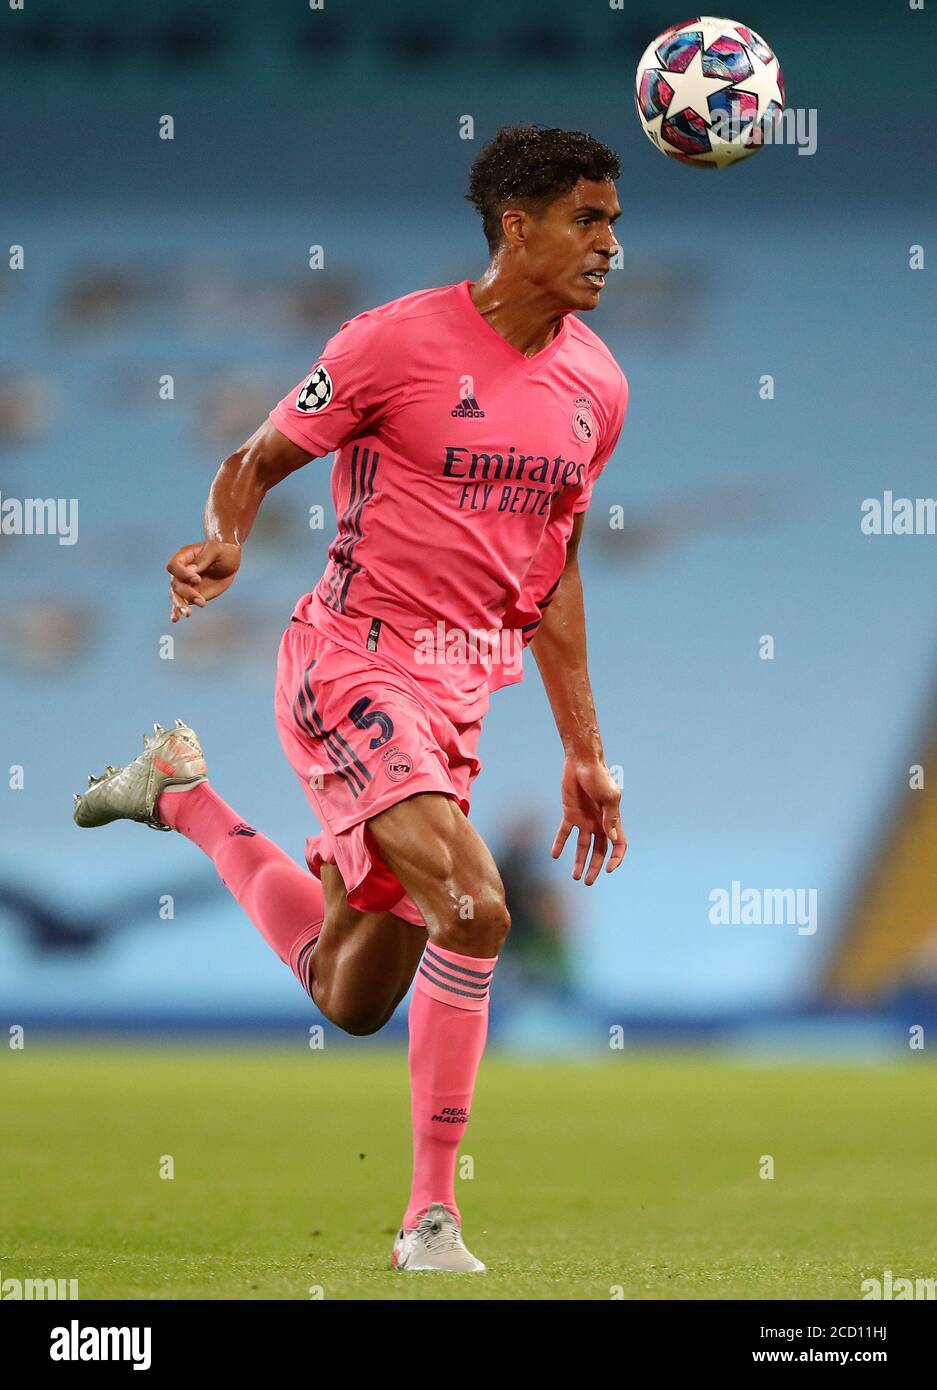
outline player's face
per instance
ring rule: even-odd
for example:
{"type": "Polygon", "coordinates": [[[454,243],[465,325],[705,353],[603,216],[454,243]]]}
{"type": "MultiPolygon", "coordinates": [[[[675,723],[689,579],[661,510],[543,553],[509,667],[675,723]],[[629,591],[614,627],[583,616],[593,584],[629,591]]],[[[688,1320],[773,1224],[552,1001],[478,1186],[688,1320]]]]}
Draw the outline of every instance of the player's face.
{"type": "Polygon", "coordinates": [[[545,213],[531,224],[528,242],[529,268],[533,279],[541,288],[551,291],[561,305],[570,310],[590,310],[598,304],[611,258],[619,248],[612,227],[621,212],[613,182],[580,179],[571,192],[550,204],[545,213]]]}

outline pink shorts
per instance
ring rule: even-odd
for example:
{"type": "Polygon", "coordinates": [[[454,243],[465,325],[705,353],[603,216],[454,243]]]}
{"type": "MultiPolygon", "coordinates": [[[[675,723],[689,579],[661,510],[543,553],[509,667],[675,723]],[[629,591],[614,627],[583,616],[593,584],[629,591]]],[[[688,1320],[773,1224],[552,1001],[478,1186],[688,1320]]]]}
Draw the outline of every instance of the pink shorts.
{"type": "Polygon", "coordinates": [[[389,911],[416,925],[424,925],[420,910],[382,860],[366,821],[415,793],[440,792],[456,799],[468,814],[470,786],[481,766],[476,754],[482,719],[455,724],[431,695],[394,662],[376,652],[340,643],[295,618],[283,635],[278,656],[275,709],[278,732],[285,751],[322,826],[322,834],[307,839],[306,856],[311,871],[319,877],[322,863],[336,865],[342,876],[350,906],[364,912],[389,911]]]}

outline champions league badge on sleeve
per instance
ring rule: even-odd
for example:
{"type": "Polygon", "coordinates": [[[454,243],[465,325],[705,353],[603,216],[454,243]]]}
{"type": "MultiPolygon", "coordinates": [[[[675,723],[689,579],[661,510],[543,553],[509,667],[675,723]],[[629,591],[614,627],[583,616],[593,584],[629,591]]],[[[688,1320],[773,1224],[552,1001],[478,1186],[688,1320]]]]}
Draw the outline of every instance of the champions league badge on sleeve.
{"type": "Polygon", "coordinates": [[[307,413],[314,413],[322,410],[329,404],[333,394],[333,385],[329,374],[324,366],[318,365],[313,370],[299,391],[296,401],[296,408],[307,413]]]}

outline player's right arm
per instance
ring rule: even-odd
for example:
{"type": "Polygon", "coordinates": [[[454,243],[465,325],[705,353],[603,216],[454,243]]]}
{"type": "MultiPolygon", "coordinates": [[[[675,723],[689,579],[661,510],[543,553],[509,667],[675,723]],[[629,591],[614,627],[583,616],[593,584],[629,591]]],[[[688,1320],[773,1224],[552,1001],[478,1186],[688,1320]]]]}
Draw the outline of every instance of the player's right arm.
{"type": "Polygon", "coordinates": [[[191,615],[191,609],[224,592],[232,584],[240,563],[241,549],[267,491],[313,458],[326,456],[375,425],[384,412],[403,398],[409,388],[410,375],[405,351],[392,322],[373,310],[347,322],[329,341],[311,372],[281,400],[265,423],[237,452],[225,460],[214,480],[204,514],[205,541],[183,547],[170,559],[172,622],[191,615]]]}
{"type": "Polygon", "coordinates": [[[268,419],[237,451],[224,460],[212,483],[203,516],[205,539],[182,547],[172,556],[166,567],[170,575],[171,621],[190,616],[193,605],[201,607],[225,591],[233,582],[240,564],[242,543],[249,535],[264,497],[271,488],[309,461],[313,454],[289,439],[268,419]]]}

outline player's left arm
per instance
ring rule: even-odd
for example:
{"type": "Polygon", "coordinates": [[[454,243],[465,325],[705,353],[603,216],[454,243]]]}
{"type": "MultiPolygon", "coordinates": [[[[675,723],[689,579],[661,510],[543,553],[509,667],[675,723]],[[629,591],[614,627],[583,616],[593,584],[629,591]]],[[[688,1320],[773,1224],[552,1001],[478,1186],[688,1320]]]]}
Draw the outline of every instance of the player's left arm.
{"type": "Polygon", "coordinates": [[[585,883],[590,886],[598,878],[611,841],[612,849],[605,871],[611,872],[622,862],[627,846],[619,815],[620,791],[607,768],[588,671],[584,605],[578,553],[585,512],[575,516],[562,575],[530,646],[539,669],[565,753],[562,787],[563,818],[550,853],[558,859],[573,829],[578,832],[572,877],[579,880],[585,868],[585,883]]]}

